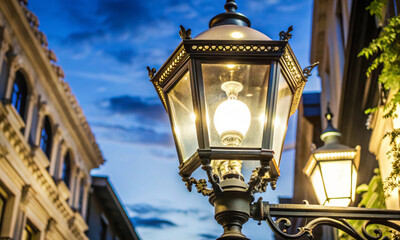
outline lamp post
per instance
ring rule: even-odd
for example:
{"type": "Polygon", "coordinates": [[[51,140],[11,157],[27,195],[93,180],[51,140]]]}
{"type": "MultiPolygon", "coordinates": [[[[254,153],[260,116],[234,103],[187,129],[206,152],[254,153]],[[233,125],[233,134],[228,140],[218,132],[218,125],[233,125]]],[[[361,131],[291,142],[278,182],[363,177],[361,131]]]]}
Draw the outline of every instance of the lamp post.
{"type": "MultiPolygon", "coordinates": [[[[194,183],[198,192],[208,197],[215,210],[215,220],[224,227],[224,233],[218,240],[229,239],[248,240],[241,232],[242,226],[250,217],[256,220],[266,220],[277,235],[285,237],[290,236],[278,227],[286,218],[273,221],[271,217],[278,217],[287,214],[286,207],[293,213],[301,216],[309,214],[309,209],[295,205],[277,206],[258,200],[255,204],[253,193],[264,192],[269,184],[273,190],[280,174],[279,167],[289,116],[296,112],[305,83],[316,63],[302,71],[288,42],[291,37],[292,27],[280,33],[279,41],[272,40],[262,33],[250,28],[251,23],[245,15],[236,12],[237,6],[234,0],[227,0],[225,6],[226,12],[213,17],[209,24],[210,28],[192,39],[190,29],[185,29],[182,25],[179,34],[183,40],[159,71],[147,67],[152,82],[169,116],[180,164],[178,171],[190,192],[194,183]],[[251,161],[257,165],[249,179],[244,179],[241,169],[243,164],[251,161]],[[205,171],[211,188],[208,187],[207,180],[203,179],[198,180],[192,177],[192,173],[200,167],[205,171]]],[[[307,226],[294,237],[312,233],[313,227],[327,223],[318,221],[307,226]]],[[[400,211],[380,217],[400,219],[400,211]]],[[[324,213],[324,209],[319,207],[313,216],[324,213]]],[[[343,228],[347,225],[334,222],[343,228]]]]}
{"type": "Polygon", "coordinates": [[[360,146],[353,148],[340,144],[339,139],[341,135],[339,131],[332,126],[332,120],[333,116],[328,105],[326,116],[327,122],[327,127],[321,135],[321,140],[323,140],[325,145],[313,151],[304,169],[304,172],[310,179],[314,188],[317,198],[320,204],[328,206],[340,206],[347,207],[355,198],[355,193],[357,178],[357,172],[360,160],[360,146]]]}

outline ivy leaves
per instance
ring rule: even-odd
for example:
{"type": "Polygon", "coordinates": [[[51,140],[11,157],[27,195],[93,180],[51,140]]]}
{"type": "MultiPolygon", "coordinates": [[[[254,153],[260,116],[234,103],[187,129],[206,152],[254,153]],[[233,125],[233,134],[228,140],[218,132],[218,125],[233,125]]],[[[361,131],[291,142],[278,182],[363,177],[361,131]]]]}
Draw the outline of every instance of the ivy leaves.
{"type": "MultiPolygon", "coordinates": [[[[378,78],[378,82],[383,86],[385,90],[390,90],[394,92],[394,96],[386,102],[384,106],[385,118],[392,117],[397,118],[396,110],[399,105],[400,107],[400,16],[396,16],[387,20],[387,24],[383,28],[377,39],[372,40],[368,47],[364,48],[358,55],[360,57],[364,57],[367,59],[373,58],[372,64],[368,68],[366,73],[367,77],[370,77],[371,73],[381,67],[382,69],[378,78]]],[[[400,136],[400,129],[394,129],[383,136],[390,138],[390,149],[387,153],[389,159],[393,159],[392,166],[392,170],[389,176],[384,183],[386,192],[390,192],[394,189],[400,186],[400,143],[397,141],[400,136]]],[[[367,8],[371,14],[382,20],[387,0],[374,0],[367,8]]],[[[377,108],[365,110],[367,114],[377,110],[377,108]]]]}
{"type": "MultiPolygon", "coordinates": [[[[400,91],[399,93],[400,85],[400,16],[396,16],[388,20],[388,24],[383,28],[378,38],[374,39],[368,46],[361,51],[358,56],[363,56],[367,59],[373,57],[374,59],[368,68],[366,74],[368,78],[373,71],[377,70],[380,65],[382,65],[382,70],[379,76],[378,80],[386,90],[390,89],[395,92],[395,97],[393,98],[384,106],[387,113],[384,117],[392,117],[400,101],[400,91]]],[[[380,0],[371,2],[373,3],[382,1],[380,0]]],[[[369,12],[375,12],[374,10],[369,12]]]]}

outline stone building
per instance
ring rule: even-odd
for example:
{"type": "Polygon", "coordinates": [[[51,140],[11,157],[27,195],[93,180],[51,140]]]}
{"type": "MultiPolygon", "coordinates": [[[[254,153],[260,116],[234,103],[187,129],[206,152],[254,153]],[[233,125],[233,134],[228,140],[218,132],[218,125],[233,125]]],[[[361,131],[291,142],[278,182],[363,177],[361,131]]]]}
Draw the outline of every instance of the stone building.
{"type": "Polygon", "coordinates": [[[108,178],[106,177],[92,177],[92,186],[89,199],[88,220],[87,220],[89,227],[88,236],[90,239],[107,240],[138,240],[139,238],[130,220],[126,214],[124,208],[121,203],[108,178]]]}
{"type": "Polygon", "coordinates": [[[91,182],[90,170],[98,167],[104,162],[103,157],[82,111],[64,78],[63,69],[56,64],[57,58],[53,51],[49,49],[45,34],[39,30],[39,20],[27,7],[27,0],[0,0],[0,168],[0,239],[42,240],[47,239],[88,239],[85,233],[88,229],[87,218],[88,199],[91,182]]]}

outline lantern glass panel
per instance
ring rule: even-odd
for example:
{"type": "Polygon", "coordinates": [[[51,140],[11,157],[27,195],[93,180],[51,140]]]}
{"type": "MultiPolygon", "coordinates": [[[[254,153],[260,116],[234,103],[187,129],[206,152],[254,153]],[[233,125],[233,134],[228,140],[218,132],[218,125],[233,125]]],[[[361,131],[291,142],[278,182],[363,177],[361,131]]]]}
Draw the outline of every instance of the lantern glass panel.
{"type": "Polygon", "coordinates": [[[198,144],[196,128],[195,124],[196,116],[193,107],[190,78],[189,72],[187,72],[178,82],[173,88],[172,90],[167,93],[168,100],[171,113],[171,118],[173,131],[178,147],[180,155],[183,161],[187,160],[196,152],[198,148],[198,144]]]}
{"type": "Polygon", "coordinates": [[[318,200],[320,204],[324,204],[327,198],[326,195],[324,185],[322,178],[320,168],[317,164],[312,174],[311,175],[311,181],[313,186],[318,200]]]}
{"type": "Polygon", "coordinates": [[[229,63],[219,64],[215,64],[203,63],[201,67],[203,77],[206,111],[206,120],[208,129],[209,141],[211,147],[252,147],[261,148],[263,130],[265,120],[266,102],[270,65],[248,64],[233,64],[229,63]]]}
{"type": "Polygon", "coordinates": [[[323,205],[328,206],[345,207],[347,207],[350,203],[350,199],[348,198],[340,198],[338,199],[330,199],[323,205]]]}
{"type": "Polygon", "coordinates": [[[355,200],[355,196],[357,183],[357,171],[354,165],[353,164],[352,171],[352,194],[351,199],[354,203],[355,200]]]}
{"type": "Polygon", "coordinates": [[[276,111],[273,123],[273,139],[272,148],[275,154],[274,153],[275,160],[279,167],[283,146],[286,133],[293,95],[281,71],[279,78],[279,81],[277,102],[276,111]]]}
{"type": "Polygon", "coordinates": [[[352,160],[331,160],[329,161],[320,161],[320,165],[323,178],[327,194],[329,199],[336,198],[345,198],[350,199],[351,195],[351,190],[352,160]]]}

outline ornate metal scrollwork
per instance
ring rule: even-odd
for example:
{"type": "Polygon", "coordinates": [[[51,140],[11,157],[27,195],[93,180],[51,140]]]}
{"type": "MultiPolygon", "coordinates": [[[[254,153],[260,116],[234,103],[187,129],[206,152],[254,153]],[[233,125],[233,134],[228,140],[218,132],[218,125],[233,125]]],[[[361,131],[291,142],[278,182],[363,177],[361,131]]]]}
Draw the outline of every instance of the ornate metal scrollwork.
{"type": "Polygon", "coordinates": [[[219,175],[213,174],[212,168],[210,165],[210,159],[204,158],[206,159],[202,159],[202,168],[205,172],[206,171],[209,181],[216,195],[220,195],[222,192],[223,191],[219,184],[220,180],[218,176],[219,175]]]}
{"type": "Polygon", "coordinates": [[[314,68],[319,65],[319,62],[318,61],[309,66],[304,68],[303,70],[303,74],[305,78],[307,78],[311,76],[312,75],[311,73],[314,68]]]}
{"type": "MultiPolygon", "coordinates": [[[[257,192],[265,192],[268,185],[268,183],[275,182],[275,183],[277,182],[273,179],[266,177],[267,173],[270,169],[270,166],[267,164],[270,162],[267,162],[261,161],[261,166],[254,169],[249,182],[247,191],[249,194],[253,194],[257,192]]],[[[271,184],[271,186],[274,190],[274,184],[271,184]]]]}
{"type": "Polygon", "coordinates": [[[154,74],[155,76],[156,70],[155,68],[151,68],[148,66],[145,68],[148,70],[148,74],[149,78],[153,78],[154,74]]]}
{"type": "Polygon", "coordinates": [[[179,34],[182,40],[187,39],[191,39],[191,30],[190,28],[186,30],[182,25],[180,25],[180,29],[181,29],[179,32],[179,34]]]}
{"type": "Polygon", "coordinates": [[[384,235],[381,230],[377,228],[373,229],[373,234],[367,231],[367,227],[373,224],[384,226],[394,230],[400,233],[400,226],[391,220],[399,220],[399,211],[379,209],[377,214],[377,209],[347,208],[318,206],[316,205],[305,205],[285,204],[271,205],[267,202],[263,202],[261,197],[253,206],[256,211],[252,211],[252,217],[257,221],[265,220],[273,232],[279,237],[283,239],[304,239],[305,236],[310,239],[314,239],[314,230],[320,226],[329,226],[341,230],[356,240],[379,240],[390,239],[384,235]],[[297,233],[287,233],[292,224],[288,217],[292,215],[298,217],[308,217],[315,218],[302,227],[299,227],[297,233]],[[355,229],[345,218],[363,220],[364,222],[360,232],[355,229]],[[272,219],[276,216],[276,220],[272,219]]]}
{"type": "Polygon", "coordinates": [[[286,33],[285,31],[281,31],[279,34],[281,42],[282,41],[289,41],[287,40],[291,39],[292,36],[291,32],[293,31],[293,27],[292,25],[287,29],[286,33]]]}
{"type": "Polygon", "coordinates": [[[198,193],[200,193],[204,196],[210,196],[215,192],[211,189],[207,188],[207,183],[205,179],[196,180],[195,178],[191,177],[185,177],[181,179],[185,182],[186,182],[186,186],[189,192],[191,192],[193,184],[194,184],[196,188],[198,193]]]}

